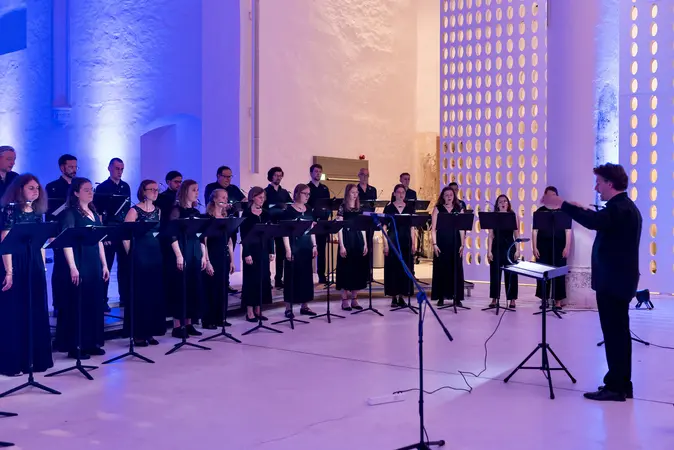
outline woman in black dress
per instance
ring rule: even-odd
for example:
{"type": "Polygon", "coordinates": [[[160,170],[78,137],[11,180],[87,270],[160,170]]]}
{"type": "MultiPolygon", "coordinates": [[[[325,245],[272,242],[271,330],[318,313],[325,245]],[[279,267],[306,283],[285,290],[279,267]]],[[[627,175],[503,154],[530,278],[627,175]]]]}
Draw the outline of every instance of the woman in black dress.
{"type": "MultiPolygon", "coordinates": [[[[519,257],[519,250],[517,245],[512,245],[519,236],[519,222],[516,217],[516,228],[513,232],[508,231],[502,232],[498,230],[489,230],[487,245],[487,257],[490,264],[490,297],[492,300],[489,306],[495,307],[500,296],[501,276],[502,268],[510,264],[508,259],[508,255],[513,262],[519,257]]],[[[518,295],[518,279],[517,275],[510,272],[506,272],[505,277],[505,282],[506,298],[509,302],[509,308],[515,308],[518,295]]],[[[512,209],[510,201],[506,195],[499,195],[496,200],[494,208],[496,212],[507,214],[515,214],[512,209]]]]}
{"type": "MultiPolygon", "coordinates": [[[[413,295],[413,285],[395,253],[389,249],[388,241],[384,238],[383,245],[385,257],[384,272],[384,285],[385,295],[391,297],[391,307],[405,306],[406,302],[403,297],[413,295]]],[[[384,225],[384,230],[394,244],[399,243],[401,255],[411,273],[414,266],[414,255],[416,251],[416,229],[397,227],[398,239],[396,242],[395,229],[392,225],[388,226],[384,225]]],[[[401,183],[394,187],[393,193],[395,200],[384,208],[384,214],[394,215],[405,214],[415,214],[414,206],[405,202],[405,188],[401,183]]]]}
{"type": "MultiPolygon", "coordinates": [[[[251,322],[258,322],[258,317],[264,320],[268,319],[261,314],[260,305],[272,303],[271,285],[270,262],[274,261],[274,244],[273,239],[268,239],[264,242],[243,243],[242,248],[242,256],[244,260],[243,270],[242,305],[246,307],[246,321],[251,322]]],[[[270,219],[268,212],[262,209],[265,199],[265,190],[257,185],[248,192],[248,201],[249,207],[243,213],[244,220],[240,226],[242,243],[246,238],[255,225],[269,223],[270,219]]]]}
{"type": "MultiPolygon", "coordinates": [[[[353,309],[360,310],[362,309],[357,300],[358,291],[364,289],[367,285],[369,274],[369,264],[367,256],[368,250],[365,232],[345,227],[338,232],[339,242],[339,252],[336,270],[336,289],[341,290],[342,310],[349,311],[353,309]],[[349,306],[349,296],[352,300],[349,306]]],[[[339,208],[337,220],[351,221],[361,214],[358,190],[356,184],[347,184],[343,203],[339,208]]]]}
{"type": "Polygon", "coordinates": [[[439,215],[464,212],[455,191],[452,187],[446,186],[441,192],[432,213],[431,232],[434,253],[432,279],[432,299],[437,300],[437,306],[444,306],[444,299],[453,299],[455,306],[462,306],[464,295],[463,253],[465,241],[465,231],[449,231],[437,230],[439,215]]]}
{"type": "MultiPolygon", "coordinates": [[[[205,247],[195,233],[183,239],[173,235],[171,244],[174,254],[175,261],[174,284],[175,288],[172,297],[171,313],[174,322],[174,326],[171,336],[182,339],[184,326],[188,336],[198,336],[202,335],[191,322],[200,320],[203,304],[202,272],[206,267],[205,247]],[[183,305],[183,282],[185,282],[186,302],[186,315],[184,325],[182,321],[184,312],[183,305]]],[[[170,220],[193,218],[201,218],[201,213],[196,207],[198,203],[199,189],[196,181],[188,179],[182,183],[177,194],[177,204],[171,212],[170,220]]]]}
{"type": "MultiPolygon", "coordinates": [[[[29,372],[29,329],[31,319],[33,345],[32,352],[33,372],[43,372],[53,366],[44,259],[44,250],[33,248],[29,257],[27,248],[20,248],[11,254],[3,255],[0,270],[0,277],[3,281],[0,293],[0,316],[5,319],[0,331],[0,375],[15,376],[29,372]],[[31,282],[32,296],[29,298],[29,283],[31,282]],[[33,318],[29,319],[29,301],[33,318]]],[[[24,174],[19,176],[10,184],[0,202],[3,206],[1,239],[4,240],[14,225],[24,223],[40,223],[47,208],[47,197],[37,178],[30,174],[24,174]]]]}
{"type": "MultiPolygon", "coordinates": [[[[203,237],[205,246],[207,263],[204,277],[205,309],[202,324],[203,329],[215,329],[223,325],[224,313],[228,307],[228,296],[229,276],[235,271],[233,252],[233,243],[231,237],[225,240],[222,236],[203,237]]],[[[228,192],[223,189],[216,189],[211,193],[206,212],[208,216],[217,219],[223,219],[227,217],[231,206],[228,201],[228,192]]],[[[225,326],[230,326],[229,322],[224,324],[225,326]]]]}
{"type": "MultiPolygon", "coordinates": [[[[158,345],[158,341],[153,337],[165,335],[166,329],[166,315],[164,297],[163,271],[162,254],[159,240],[155,235],[159,228],[161,212],[159,207],[154,204],[158,196],[158,184],[153,180],[145,180],[141,182],[137,194],[139,203],[131,207],[125,218],[125,222],[151,222],[157,225],[145,235],[134,240],[133,263],[134,277],[132,289],[134,290],[133,305],[134,338],[136,347],[144,347],[151,345],[158,345]]],[[[126,313],[129,308],[128,303],[125,309],[124,322],[124,331],[127,336],[130,329],[130,314],[126,313]]],[[[123,245],[128,255],[130,249],[130,241],[124,241],[123,245]]]]}
{"type": "MultiPolygon", "coordinates": [[[[532,250],[537,262],[548,265],[559,267],[566,265],[571,243],[571,230],[560,230],[553,233],[546,230],[534,230],[532,232],[532,250]]],[[[546,284],[546,297],[554,300],[553,310],[562,309],[562,301],[566,298],[565,279],[565,275],[554,279],[550,282],[546,284]]],[[[539,279],[537,282],[536,297],[543,299],[543,284],[539,279]]],[[[558,196],[558,191],[554,186],[550,186],[545,189],[545,194],[553,194],[558,196]]],[[[542,205],[537,211],[560,211],[549,209],[542,205]]]]}
{"type": "MultiPolygon", "coordinates": [[[[59,297],[59,311],[56,330],[56,340],[59,351],[67,352],[70,358],[77,358],[78,334],[78,316],[81,317],[81,352],[80,359],[87,359],[92,355],[104,355],[104,311],[105,283],[109,278],[109,272],[106,261],[103,243],[99,241],[99,245],[85,246],[78,250],[67,248],[62,249],[63,259],[55,258],[53,280],[58,280],[54,290],[59,297]],[[78,306],[78,290],[81,291],[81,315],[78,306]]],[[[68,196],[67,207],[59,216],[62,229],[77,227],[102,226],[102,222],[93,205],[93,186],[90,180],[78,177],[72,180],[68,196]]]]}
{"type": "MultiPolygon", "coordinates": [[[[290,319],[293,315],[291,304],[301,303],[300,314],[311,316],[317,315],[308,307],[308,302],[312,301],[314,296],[313,267],[313,262],[317,255],[317,248],[314,234],[306,234],[295,238],[283,237],[283,241],[285,248],[285,258],[284,271],[285,275],[284,292],[284,300],[286,304],[285,316],[290,319]]],[[[281,220],[294,220],[313,221],[314,219],[307,207],[307,202],[310,195],[310,187],[305,184],[299,184],[294,189],[293,198],[294,202],[284,212],[281,220]]]]}

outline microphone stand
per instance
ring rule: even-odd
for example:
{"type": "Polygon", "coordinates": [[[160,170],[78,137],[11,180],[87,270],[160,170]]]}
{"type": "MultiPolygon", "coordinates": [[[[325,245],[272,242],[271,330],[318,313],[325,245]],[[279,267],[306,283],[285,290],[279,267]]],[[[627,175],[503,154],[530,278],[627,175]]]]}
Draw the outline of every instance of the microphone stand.
{"type": "MultiPolygon", "coordinates": [[[[398,450],[430,450],[431,446],[445,446],[445,440],[431,441],[425,440],[424,410],[423,363],[423,328],[425,313],[425,308],[422,312],[422,306],[429,308],[442,328],[449,341],[453,341],[453,338],[430,303],[424,290],[406,265],[398,247],[394,245],[390,238],[386,233],[382,233],[389,243],[389,247],[394,253],[399,260],[407,276],[415,286],[417,290],[417,299],[419,304],[418,325],[418,343],[419,373],[419,441],[414,444],[399,448],[398,450]]],[[[379,229],[383,231],[383,227],[378,215],[371,215],[374,223],[379,229]]],[[[398,240],[398,234],[394,219],[392,219],[396,238],[398,240]]]]}

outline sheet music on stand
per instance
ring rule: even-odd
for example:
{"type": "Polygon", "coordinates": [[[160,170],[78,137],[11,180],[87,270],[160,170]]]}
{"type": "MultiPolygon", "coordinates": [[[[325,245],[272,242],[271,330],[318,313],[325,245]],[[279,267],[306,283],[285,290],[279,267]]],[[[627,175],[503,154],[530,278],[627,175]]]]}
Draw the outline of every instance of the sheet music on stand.
{"type": "Polygon", "coordinates": [[[532,278],[548,280],[568,274],[568,266],[556,267],[528,261],[520,261],[515,264],[504,267],[505,270],[532,278]]]}
{"type": "Polygon", "coordinates": [[[67,208],[67,200],[66,202],[62,204],[62,205],[52,212],[52,214],[55,218],[57,216],[67,208]]]}

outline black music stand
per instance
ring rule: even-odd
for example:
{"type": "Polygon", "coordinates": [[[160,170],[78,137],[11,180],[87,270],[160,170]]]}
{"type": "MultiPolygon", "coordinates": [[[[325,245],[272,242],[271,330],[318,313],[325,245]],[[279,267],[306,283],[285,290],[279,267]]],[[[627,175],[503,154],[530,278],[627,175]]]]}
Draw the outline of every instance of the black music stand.
{"type": "Polygon", "coordinates": [[[93,202],[97,210],[102,212],[106,224],[109,219],[116,216],[124,209],[127,204],[130,204],[130,198],[124,195],[100,193],[94,193],[94,197],[93,202]]]}
{"type": "MultiPolygon", "coordinates": [[[[225,240],[228,246],[229,241],[243,221],[244,218],[232,217],[216,219],[211,220],[209,226],[203,231],[202,236],[209,237],[219,237],[225,240]]],[[[226,278],[223,274],[223,285],[222,289],[225,294],[225,302],[223,306],[223,321],[221,331],[215,334],[199,340],[199,342],[206,342],[221,336],[240,344],[242,342],[226,331],[228,308],[228,286],[226,282],[226,278]]],[[[229,266],[222,269],[229,270],[229,266]]]]}
{"type": "MultiPolygon", "coordinates": [[[[27,252],[28,282],[28,366],[29,370],[27,382],[21,385],[0,394],[0,398],[10,395],[29,387],[34,387],[52,394],[60,395],[60,392],[34,381],[33,362],[34,339],[33,334],[34,327],[33,304],[33,251],[41,249],[45,242],[58,234],[59,227],[57,223],[18,223],[13,226],[0,245],[0,255],[10,254],[24,250],[27,252]]],[[[37,276],[44,276],[43,272],[37,276]]]]}
{"type": "MultiPolygon", "coordinates": [[[[280,226],[273,224],[265,224],[257,223],[248,233],[246,237],[242,240],[242,245],[247,244],[255,244],[259,243],[263,250],[267,250],[267,240],[282,236],[280,226]]],[[[241,334],[244,336],[260,329],[262,329],[278,333],[283,333],[283,331],[264,325],[262,317],[262,290],[264,285],[263,272],[264,271],[260,270],[260,292],[259,301],[260,313],[258,317],[258,324],[254,327],[241,334]]],[[[269,264],[270,262],[268,258],[263,261],[260,261],[259,264],[269,264]]]]}
{"type": "MultiPolygon", "coordinates": [[[[400,228],[417,228],[425,225],[431,217],[427,214],[423,215],[396,214],[388,218],[389,223],[388,227],[394,226],[393,222],[395,221],[395,228],[396,232],[400,228]]],[[[395,311],[408,309],[417,315],[418,308],[412,305],[411,304],[411,296],[408,294],[408,300],[406,305],[396,307],[390,310],[391,312],[395,311]]],[[[410,252],[408,256],[413,266],[409,268],[413,274],[414,260],[414,256],[410,245],[410,252]]],[[[413,283],[410,282],[410,287],[413,288],[413,283]]]]}
{"type": "MultiPolygon", "coordinates": [[[[171,220],[165,223],[164,230],[160,233],[166,236],[177,236],[181,246],[183,252],[186,248],[187,236],[195,235],[199,233],[208,226],[210,219],[186,218],[171,220]]],[[[187,337],[187,267],[184,263],[182,273],[182,314],[181,321],[183,330],[181,342],[174,345],[172,349],[165,354],[170,355],[185,346],[205,350],[210,350],[210,348],[200,345],[188,342],[187,337]]]]}
{"type": "MultiPolygon", "coordinates": [[[[280,221],[279,223],[281,238],[288,237],[291,242],[291,250],[293,242],[296,238],[301,236],[307,232],[313,223],[307,220],[292,220],[290,221],[280,221]]],[[[290,303],[291,313],[288,318],[272,323],[272,325],[283,324],[281,323],[289,322],[292,330],[294,330],[294,322],[307,324],[310,322],[303,320],[295,319],[292,307],[293,303],[290,303]]],[[[295,266],[291,260],[285,270],[291,270],[292,272],[290,288],[290,294],[294,294],[295,266]]]]}
{"type": "MultiPolygon", "coordinates": [[[[319,223],[328,220],[332,220],[334,211],[338,211],[344,200],[340,198],[320,198],[315,201],[313,209],[315,219],[319,223]],[[316,213],[318,211],[322,213],[317,216],[316,213]]],[[[329,272],[326,274],[326,287],[335,284],[334,277],[334,273],[336,269],[330,256],[328,256],[329,261],[326,262],[326,270],[329,272]]],[[[317,242],[317,247],[320,245],[318,240],[326,236],[326,244],[329,252],[333,242],[328,241],[328,236],[323,234],[315,233],[317,242]]],[[[320,273],[319,276],[320,281],[320,273]]]]}
{"type": "MultiPolygon", "coordinates": [[[[439,232],[453,233],[457,231],[462,232],[460,231],[466,232],[472,230],[474,219],[474,214],[472,213],[456,213],[438,214],[436,226],[437,226],[436,233],[439,232]]],[[[440,307],[437,308],[440,310],[450,308],[454,309],[455,314],[458,314],[458,308],[468,310],[472,309],[462,305],[458,307],[457,302],[458,269],[456,260],[455,259],[453,273],[454,281],[453,304],[440,307]]],[[[463,264],[463,257],[459,255],[458,264],[463,264]]],[[[461,289],[466,289],[463,285],[461,289]]]]}
{"type": "Polygon", "coordinates": [[[131,356],[148,363],[154,363],[154,361],[146,357],[141,355],[135,351],[135,330],[134,324],[135,317],[134,306],[135,308],[134,262],[136,239],[144,236],[159,224],[156,222],[124,222],[112,228],[108,237],[110,242],[117,245],[124,241],[130,241],[130,247],[127,257],[129,272],[129,286],[128,299],[129,303],[125,307],[124,315],[129,314],[129,349],[126,353],[102,362],[102,364],[108,364],[125,358],[131,356]]]}
{"type": "MultiPolygon", "coordinates": [[[[510,231],[511,233],[517,229],[517,225],[515,213],[487,212],[478,212],[481,229],[494,230],[494,240],[496,240],[496,248],[495,263],[501,272],[507,261],[501,261],[500,254],[500,241],[496,239],[496,233],[497,229],[500,233],[510,231]]],[[[496,305],[483,308],[482,311],[494,310],[497,316],[500,309],[511,311],[516,311],[508,306],[500,306],[500,296],[501,288],[499,282],[498,291],[498,295],[496,299],[496,305]]],[[[503,275],[505,282],[505,271],[503,275]]]]}
{"type": "MultiPolygon", "coordinates": [[[[536,211],[533,215],[533,230],[544,231],[551,233],[552,237],[552,261],[541,262],[545,264],[554,264],[555,258],[555,250],[556,232],[560,231],[564,231],[572,228],[572,218],[560,210],[552,210],[550,211],[536,211]]],[[[534,313],[535,315],[552,312],[560,319],[562,318],[560,314],[566,314],[566,312],[554,308],[548,308],[548,303],[541,303],[541,311],[534,313]]],[[[554,298],[555,289],[554,282],[550,281],[550,296],[554,298]]],[[[546,283],[541,282],[541,289],[547,289],[546,283]]]]}
{"type": "MultiPolygon", "coordinates": [[[[552,384],[551,371],[563,370],[575,385],[576,380],[547,343],[547,314],[541,314],[542,320],[541,341],[534,349],[504,380],[506,384],[514,374],[521,369],[525,369],[542,370],[548,381],[550,396],[550,400],[555,398],[552,384]],[[541,350],[541,366],[524,366],[529,360],[539,350],[541,350]],[[549,352],[561,367],[551,369],[548,354],[549,352]]],[[[542,281],[544,287],[542,300],[544,305],[547,304],[547,288],[546,284],[558,276],[550,275],[557,268],[540,264],[530,263],[528,264],[537,266],[536,272],[529,270],[518,270],[518,264],[509,265],[504,268],[505,271],[509,271],[542,281]]],[[[517,243],[512,244],[517,246],[517,243]]]]}
{"type": "MultiPolygon", "coordinates": [[[[350,225],[350,222],[340,221],[318,221],[310,231],[309,233],[315,235],[326,235],[330,237],[337,233],[346,225],[350,225]]],[[[331,317],[344,318],[346,317],[340,315],[331,313],[330,310],[330,301],[331,297],[330,289],[331,283],[326,283],[327,292],[326,301],[327,309],[326,313],[310,317],[310,319],[315,319],[323,317],[327,318],[328,323],[331,323],[331,317]]],[[[331,243],[328,247],[328,261],[330,262],[329,266],[332,266],[333,256],[333,246],[331,243]]]]}
{"type": "MultiPolygon", "coordinates": [[[[375,229],[379,229],[377,225],[375,225],[370,216],[360,215],[354,219],[350,228],[354,230],[364,231],[366,240],[368,233],[373,233],[375,229]]],[[[353,315],[365,312],[366,311],[371,311],[378,315],[383,317],[383,314],[373,307],[372,300],[373,258],[370,256],[368,259],[369,271],[368,294],[368,306],[360,310],[350,313],[353,315]]],[[[368,247],[368,252],[370,253],[374,250],[368,247]]]]}
{"type": "MultiPolygon", "coordinates": [[[[14,417],[18,415],[16,413],[2,412],[0,410],[0,417],[14,417]]],[[[14,446],[14,444],[9,442],[0,442],[0,448],[6,448],[14,446]]]]}
{"type": "Polygon", "coordinates": [[[428,208],[430,204],[430,200],[405,200],[406,205],[411,205],[414,207],[414,211],[417,212],[423,211],[427,211],[428,208]]]}
{"type": "MultiPolygon", "coordinates": [[[[46,248],[57,249],[72,248],[75,258],[75,262],[81,260],[82,247],[98,245],[107,235],[110,230],[110,227],[81,227],[67,228],[56,237],[46,248]]],[[[81,360],[82,308],[82,287],[81,282],[77,287],[77,334],[76,363],[74,366],[45,375],[45,377],[50,377],[76,370],[89,380],[94,380],[88,371],[97,369],[97,366],[87,365],[82,365],[81,360]]]]}

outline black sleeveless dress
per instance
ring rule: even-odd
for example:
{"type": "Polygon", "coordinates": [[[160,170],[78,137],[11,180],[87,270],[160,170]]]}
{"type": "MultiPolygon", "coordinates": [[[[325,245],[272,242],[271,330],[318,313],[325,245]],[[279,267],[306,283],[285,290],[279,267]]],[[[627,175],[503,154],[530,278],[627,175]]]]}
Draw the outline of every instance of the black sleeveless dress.
{"type": "MultiPolygon", "coordinates": [[[[159,228],[160,211],[158,207],[151,212],[146,212],[137,206],[132,206],[137,214],[137,222],[151,222],[156,223],[155,228],[143,236],[136,239],[133,251],[133,273],[134,335],[136,339],[148,339],[154,336],[163,336],[166,331],[166,321],[167,315],[165,309],[162,254],[160,241],[155,235],[159,228]]],[[[124,335],[128,336],[130,329],[130,315],[125,313],[129,306],[127,302],[124,317],[124,335]]]]}
{"type": "MultiPolygon", "coordinates": [[[[183,243],[175,236],[171,237],[172,242],[178,241],[186,268],[185,274],[177,268],[177,264],[174,251],[172,255],[174,281],[171,294],[171,316],[175,319],[182,320],[183,314],[183,280],[186,279],[186,317],[197,322],[201,317],[203,305],[203,292],[201,268],[202,253],[200,238],[195,235],[188,236],[183,243]]],[[[172,210],[170,220],[193,218],[200,218],[201,214],[197,208],[185,208],[177,206],[172,210]]]]}
{"type": "MultiPolygon", "coordinates": [[[[490,298],[500,298],[500,289],[502,268],[510,264],[509,259],[514,262],[514,256],[516,252],[516,246],[511,246],[514,242],[514,231],[507,231],[493,230],[494,236],[491,248],[493,259],[490,265],[490,298]]],[[[506,295],[507,300],[516,300],[518,297],[518,279],[517,275],[507,271],[504,278],[506,295]]],[[[505,214],[515,214],[512,212],[505,214]]]]}
{"type": "MultiPolygon", "coordinates": [[[[293,257],[292,263],[285,258],[284,267],[285,274],[284,293],[284,301],[288,303],[307,303],[313,300],[314,296],[313,269],[313,246],[311,235],[307,234],[299,237],[289,238],[293,257]]],[[[314,219],[310,211],[301,212],[297,211],[293,206],[288,206],[280,220],[292,220],[313,221],[314,219]]]]}
{"type": "MultiPolygon", "coordinates": [[[[242,247],[243,269],[243,282],[241,299],[243,306],[255,307],[261,304],[269,304],[272,302],[270,265],[269,256],[274,254],[274,239],[268,239],[264,242],[243,243],[242,247]],[[252,256],[253,264],[248,264],[244,261],[246,256],[252,256]]],[[[269,214],[263,210],[259,216],[253,214],[249,208],[244,211],[242,216],[244,219],[240,227],[242,243],[244,242],[250,232],[256,224],[260,223],[264,224],[270,221],[269,214]]]]}
{"type": "Polygon", "coordinates": [[[211,236],[206,239],[206,245],[208,249],[208,256],[214,272],[212,276],[205,271],[203,273],[204,295],[205,305],[204,314],[202,322],[204,326],[222,326],[224,319],[224,312],[228,305],[228,295],[229,277],[230,259],[228,243],[231,237],[225,238],[221,236],[211,236]]]}
{"type": "MultiPolygon", "coordinates": [[[[461,242],[460,231],[457,230],[448,232],[439,230],[436,233],[437,245],[441,252],[437,257],[434,253],[433,261],[432,282],[432,293],[431,298],[435,300],[454,299],[458,301],[464,301],[464,281],[463,260],[459,253],[461,242]]],[[[455,207],[450,211],[443,205],[437,206],[438,212],[438,217],[443,214],[456,213],[460,213],[460,207],[455,207]]]]}
{"type": "MultiPolygon", "coordinates": [[[[567,259],[562,256],[566,243],[566,234],[564,230],[560,230],[553,232],[543,230],[539,230],[537,234],[537,247],[541,257],[537,261],[543,264],[559,267],[567,265],[567,259]]],[[[562,300],[566,298],[565,275],[554,279],[546,285],[547,297],[557,301],[562,300]]],[[[536,297],[543,299],[543,284],[539,279],[537,282],[536,297]]],[[[537,211],[553,211],[542,205],[537,211]]]]}
{"type": "MultiPolygon", "coordinates": [[[[369,274],[369,257],[363,255],[365,242],[362,231],[354,229],[350,227],[344,227],[342,231],[343,244],[346,250],[346,257],[342,257],[338,248],[338,254],[336,272],[336,290],[356,291],[365,289],[367,285],[369,274]]],[[[353,220],[361,214],[361,210],[345,211],[341,206],[337,215],[347,221],[353,220]]]]}
{"type": "MultiPolygon", "coordinates": [[[[24,248],[12,253],[13,286],[8,291],[0,292],[0,316],[5,319],[0,331],[0,374],[10,376],[29,372],[28,353],[29,327],[32,316],[33,338],[33,372],[43,372],[53,366],[51,340],[47,299],[45,269],[41,251],[37,248],[32,249],[30,257],[30,267],[28,251],[24,248]],[[29,282],[33,290],[29,298],[29,282]],[[29,302],[31,303],[32,315],[29,315],[29,302]]],[[[15,224],[26,223],[42,223],[42,217],[34,212],[23,212],[9,206],[3,210],[2,229],[10,231],[15,224]]],[[[4,280],[6,273],[4,265],[0,259],[0,283],[4,280]]]]}
{"type": "MultiPolygon", "coordinates": [[[[384,285],[385,295],[390,297],[399,296],[409,296],[413,295],[413,286],[412,282],[409,278],[394,251],[390,249],[388,256],[385,257],[384,270],[384,285]]],[[[411,251],[412,247],[412,230],[408,227],[397,227],[398,239],[396,242],[395,229],[392,224],[388,224],[387,233],[394,246],[399,241],[401,255],[410,271],[413,273],[414,262],[414,256],[411,251]]],[[[392,202],[384,208],[384,214],[396,215],[401,214],[408,214],[410,215],[415,213],[413,205],[406,204],[401,213],[398,209],[392,202]]]]}

